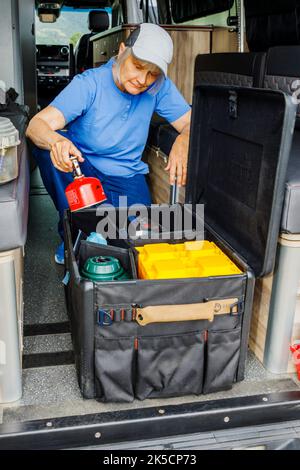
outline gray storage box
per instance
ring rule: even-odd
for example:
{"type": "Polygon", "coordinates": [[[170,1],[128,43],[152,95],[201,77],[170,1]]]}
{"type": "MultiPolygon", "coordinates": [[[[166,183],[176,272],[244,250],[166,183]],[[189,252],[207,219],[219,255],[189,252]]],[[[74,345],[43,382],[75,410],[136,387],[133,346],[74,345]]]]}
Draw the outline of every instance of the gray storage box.
{"type": "Polygon", "coordinates": [[[241,269],[241,274],[198,278],[153,280],[133,279],[129,281],[91,282],[81,277],[80,270],[86,257],[101,253],[102,247],[83,243],[78,254],[73,251],[79,228],[87,234],[95,230],[99,219],[94,209],[65,214],[66,269],[70,277],[66,290],[67,305],[70,317],[76,364],[81,391],[86,398],[98,398],[104,401],[131,401],[135,398],[166,397],[194,393],[209,393],[230,388],[234,382],[243,379],[247,349],[254,283],[254,278],[271,272],[273,268],[283,200],[285,176],[292,137],[290,131],[294,124],[295,108],[290,98],[282,93],[245,88],[196,86],[194,94],[186,198],[188,204],[205,204],[205,239],[215,242],[241,269]],[[137,322],[135,312],[143,314],[143,309],[150,307],[163,313],[169,305],[188,310],[207,302],[237,298],[235,311],[230,305],[227,314],[215,315],[213,321],[202,319],[151,323],[143,326],[137,322]]]}

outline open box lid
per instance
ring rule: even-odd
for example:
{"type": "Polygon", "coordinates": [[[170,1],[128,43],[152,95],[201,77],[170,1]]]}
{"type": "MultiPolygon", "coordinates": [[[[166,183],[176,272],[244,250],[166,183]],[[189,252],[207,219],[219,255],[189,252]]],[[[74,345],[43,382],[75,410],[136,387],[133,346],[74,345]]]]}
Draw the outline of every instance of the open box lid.
{"type": "Polygon", "coordinates": [[[205,203],[204,216],[206,225],[211,228],[229,244],[232,250],[238,253],[253,270],[257,278],[273,271],[283,202],[286,172],[294,127],[296,107],[291,98],[281,92],[258,89],[221,86],[195,86],[194,91],[186,195],[186,203],[205,203]]]}

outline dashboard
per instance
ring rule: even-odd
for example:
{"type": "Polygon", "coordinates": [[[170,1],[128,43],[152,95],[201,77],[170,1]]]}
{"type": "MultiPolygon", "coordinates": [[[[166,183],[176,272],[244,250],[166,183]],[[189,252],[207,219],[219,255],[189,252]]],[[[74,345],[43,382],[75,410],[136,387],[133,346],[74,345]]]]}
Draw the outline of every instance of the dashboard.
{"type": "Polygon", "coordinates": [[[70,55],[72,52],[69,45],[36,45],[37,82],[38,88],[52,89],[61,88],[67,85],[72,77],[70,71],[71,58],[70,55]]]}
{"type": "Polygon", "coordinates": [[[36,59],[38,103],[41,109],[46,107],[63,88],[72,80],[74,73],[74,61],[73,46],[68,44],[64,45],[46,45],[36,44],[36,59]]]}

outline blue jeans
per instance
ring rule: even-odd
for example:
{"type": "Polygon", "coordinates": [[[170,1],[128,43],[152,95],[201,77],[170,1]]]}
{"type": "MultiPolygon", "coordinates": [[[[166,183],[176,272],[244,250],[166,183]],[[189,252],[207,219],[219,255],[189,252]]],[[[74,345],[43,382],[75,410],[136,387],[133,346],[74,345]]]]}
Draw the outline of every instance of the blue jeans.
{"type": "MultiPolygon", "coordinates": [[[[117,207],[119,204],[119,196],[126,196],[128,205],[137,204],[143,204],[147,206],[151,204],[151,198],[148,186],[144,175],[140,174],[128,178],[115,176],[104,175],[98,170],[85,158],[84,162],[79,164],[84,175],[98,178],[101,182],[107,198],[106,202],[117,207]]],[[[65,189],[73,180],[72,173],[67,173],[57,170],[53,165],[50,156],[50,152],[34,146],[32,153],[38,165],[44,185],[52,199],[59,214],[58,232],[63,240],[63,214],[65,209],[69,207],[65,194],[65,189]]]]}

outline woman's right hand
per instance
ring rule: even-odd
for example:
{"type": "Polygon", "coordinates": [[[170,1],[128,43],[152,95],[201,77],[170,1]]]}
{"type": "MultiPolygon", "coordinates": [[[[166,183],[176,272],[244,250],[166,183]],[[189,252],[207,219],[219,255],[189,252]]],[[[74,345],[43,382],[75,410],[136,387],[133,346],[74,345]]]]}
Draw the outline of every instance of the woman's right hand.
{"type": "Polygon", "coordinates": [[[50,156],[54,167],[63,172],[72,172],[72,164],[70,160],[70,156],[76,156],[79,162],[83,162],[84,160],[81,153],[69,139],[62,135],[55,132],[60,129],[64,129],[67,124],[63,113],[54,107],[49,105],[34,116],[29,123],[26,132],[26,136],[30,138],[35,145],[40,148],[50,150],[50,156]]]}
{"type": "Polygon", "coordinates": [[[54,144],[51,145],[50,156],[53,164],[55,168],[61,171],[66,172],[71,172],[73,168],[72,163],[70,159],[71,156],[75,156],[79,162],[83,162],[84,160],[81,153],[73,143],[69,139],[65,138],[62,138],[57,140],[54,144]]]}

